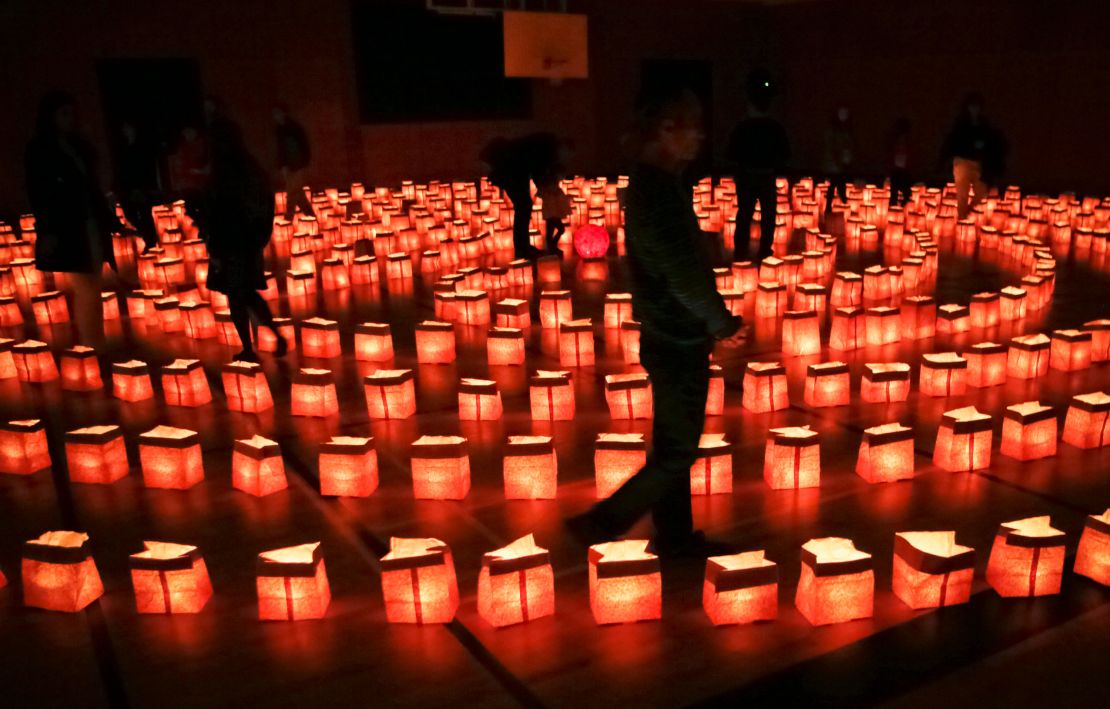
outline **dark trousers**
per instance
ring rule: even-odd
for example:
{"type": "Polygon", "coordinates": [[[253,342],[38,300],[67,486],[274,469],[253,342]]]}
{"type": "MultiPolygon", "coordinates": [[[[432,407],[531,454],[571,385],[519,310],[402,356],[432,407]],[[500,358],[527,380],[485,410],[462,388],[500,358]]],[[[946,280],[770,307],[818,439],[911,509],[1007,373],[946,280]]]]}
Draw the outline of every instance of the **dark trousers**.
{"type": "Polygon", "coordinates": [[[558,243],[565,231],[565,227],[562,218],[550,218],[545,220],[546,234],[545,240],[547,251],[554,252],[558,247],[558,243]]]}
{"type": "Polygon", "coordinates": [[[833,174],[829,176],[829,183],[826,196],[826,202],[825,209],[826,213],[831,212],[834,201],[834,194],[840,197],[842,202],[847,202],[847,189],[846,191],[847,180],[845,176],[841,174],[833,174]]]}
{"type": "Polygon", "coordinates": [[[645,466],[608,498],[595,505],[592,514],[600,527],[613,535],[623,534],[644,514],[651,511],[657,539],[678,543],[686,541],[693,532],[690,483],[690,469],[697,457],[700,438],[703,430],[709,381],[709,357],[713,343],[683,345],[657,339],[644,332],[641,336],[640,361],[651,379],[654,411],[652,447],[645,466]]]}
{"type": "Polygon", "coordinates": [[[903,169],[895,169],[891,171],[890,180],[890,195],[889,204],[893,206],[906,204],[910,200],[912,189],[912,180],[908,171],[903,169]]]}
{"type": "Polygon", "coordinates": [[[228,304],[230,317],[243,346],[245,352],[253,351],[251,324],[252,316],[258,324],[273,329],[274,325],[274,319],[271,310],[266,302],[256,290],[244,290],[228,294],[228,304]]]}
{"type": "Polygon", "coordinates": [[[756,259],[761,260],[772,254],[777,204],[777,195],[774,174],[765,175],[742,175],[737,177],[738,205],[735,236],[734,261],[743,261],[749,258],[751,234],[751,223],[757,200],[761,210],[759,251],[756,259]]]}
{"type": "Polygon", "coordinates": [[[152,209],[156,202],[144,193],[135,193],[119,199],[126,219],[134,228],[143,241],[146,248],[150,248],[158,245],[159,241],[152,213],[152,209]]]}
{"type": "Polygon", "coordinates": [[[527,256],[531,246],[529,235],[530,230],[529,226],[533,209],[533,203],[530,186],[526,180],[522,185],[515,185],[505,191],[513,206],[513,241],[515,256],[519,258],[527,256]]]}

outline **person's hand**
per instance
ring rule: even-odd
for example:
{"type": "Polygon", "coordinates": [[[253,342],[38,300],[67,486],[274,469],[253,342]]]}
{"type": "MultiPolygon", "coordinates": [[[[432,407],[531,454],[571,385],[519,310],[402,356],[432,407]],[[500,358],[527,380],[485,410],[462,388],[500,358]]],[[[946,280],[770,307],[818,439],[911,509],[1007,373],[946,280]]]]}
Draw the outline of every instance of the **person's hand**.
{"type": "Polygon", "coordinates": [[[733,334],[718,341],[721,345],[727,349],[734,349],[742,346],[748,341],[748,327],[742,324],[733,334]]]}

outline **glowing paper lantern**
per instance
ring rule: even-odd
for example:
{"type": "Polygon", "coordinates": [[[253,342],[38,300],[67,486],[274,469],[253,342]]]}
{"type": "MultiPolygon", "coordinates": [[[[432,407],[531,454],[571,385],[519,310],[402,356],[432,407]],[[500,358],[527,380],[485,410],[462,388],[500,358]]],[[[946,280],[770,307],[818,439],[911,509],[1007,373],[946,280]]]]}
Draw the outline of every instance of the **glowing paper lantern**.
{"type": "Polygon", "coordinates": [[[456,350],[454,329],[451,323],[431,321],[425,321],[415,325],[416,352],[418,364],[446,364],[456,361],[456,350]]]}
{"type": "Polygon", "coordinates": [[[718,365],[711,364],[709,368],[709,383],[706,406],[706,416],[716,416],[723,415],[724,411],[724,396],[725,390],[724,373],[722,367],[718,365]]]}
{"type": "Polygon", "coordinates": [[[815,407],[827,407],[848,405],[850,397],[849,367],[845,362],[832,362],[809,365],[807,369],[807,375],[805,383],[804,400],[807,405],[815,407]]]}
{"type": "Polygon", "coordinates": [[[493,312],[497,326],[507,328],[528,328],[531,324],[530,306],[529,301],[509,298],[496,302],[493,307],[493,312]]]}
{"type": "Polygon", "coordinates": [[[564,367],[574,367],[593,366],[595,362],[594,342],[592,322],[588,319],[582,319],[562,323],[559,327],[559,349],[560,365],[564,367]]]}
{"type": "Polygon", "coordinates": [[[703,433],[700,438],[697,458],[691,467],[691,495],[731,494],[733,487],[733,473],[731,445],[720,433],[703,433]]]}
{"type": "Polygon", "coordinates": [[[1012,286],[1008,286],[999,291],[1000,299],[1000,315],[1002,320],[1009,322],[1021,320],[1026,317],[1027,303],[1027,293],[1025,289],[1012,286]]]}
{"type": "Polygon", "coordinates": [[[892,482],[914,478],[915,465],[913,430],[898,423],[890,423],[865,429],[857,459],[856,472],[869,483],[892,482]]]}
{"type": "Polygon", "coordinates": [[[129,471],[129,464],[122,431],[118,425],[100,425],[72,430],[65,434],[65,451],[70,480],[77,483],[109,484],[127,475],[129,471]]]}
{"type": "Polygon", "coordinates": [[[939,307],[936,332],[943,334],[955,334],[970,331],[970,312],[968,307],[956,304],[947,304],[939,307]]]}
{"type": "Polygon", "coordinates": [[[321,358],[339,357],[341,350],[338,323],[334,321],[316,317],[301,322],[301,351],[304,357],[321,358]]]}
{"type": "Polygon", "coordinates": [[[502,402],[495,381],[469,378],[463,378],[460,382],[458,389],[458,408],[460,421],[489,421],[501,419],[503,412],[502,402]]]}
{"type": "Polygon", "coordinates": [[[838,272],[834,277],[830,301],[831,307],[847,307],[858,306],[862,305],[863,289],[863,279],[859,274],[851,272],[838,272]]]}
{"type": "Polygon", "coordinates": [[[292,416],[326,417],[336,415],[339,409],[334,378],[330,369],[302,368],[294,375],[291,390],[291,412],[292,416]]]}
{"type": "Polygon", "coordinates": [[[785,368],[780,363],[762,362],[749,362],[746,366],[742,389],[742,405],[744,409],[756,413],[764,413],[784,409],[789,406],[789,401],[785,368]]]}
{"type": "Polygon", "coordinates": [[[434,436],[424,435],[412,443],[412,459],[411,464],[415,499],[452,500],[460,500],[465,498],[470,488],[470,469],[467,439],[459,436],[434,436]]]}
{"type": "Polygon", "coordinates": [[[256,571],[256,586],[258,598],[259,618],[263,620],[283,620],[287,621],[324,618],[331,599],[331,592],[319,541],[262,552],[257,556],[256,571]]]}
{"type": "Polygon", "coordinates": [[[1063,441],[1079,448],[1098,448],[1110,444],[1110,396],[1103,392],[1092,392],[1092,393],[1077,395],[1072,398],[1066,415],[1063,436],[1063,441]]]}
{"type": "Polygon", "coordinates": [[[49,467],[51,462],[44,422],[38,419],[11,421],[0,423],[0,473],[28,475],[49,467]]]}
{"type": "Polygon", "coordinates": [[[866,343],[864,309],[857,307],[851,306],[838,308],[833,311],[830,330],[829,345],[831,349],[842,351],[850,351],[860,348],[866,343]]]}
{"type": "Polygon", "coordinates": [[[387,362],[392,360],[394,356],[393,343],[389,324],[383,323],[363,323],[356,326],[354,338],[355,359],[359,361],[380,362],[387,362]]]}
{"type": "Polygon", "coordinates": [[[1092,360],[1092,348],[1093,340],[1091,332],[1076,330],[1054,330],[1051,336],[1050,353],[1050,368],[1062,371],[1076,371],[1089,368],[1092,360]]]}
{"type": "Polygon", "coordinates": [[[148,365],[138,360],[131,360],[126,362],[112,364],[113,397],[124,401],[133,402],[151,399],[153,394],[148,365]]]}
{"type": "Polygon", "coordinates": [[[327,496],[358,497],[368,497],[378,488],[378,461],[372,438],[360,437],[336,436],[321,445],[319,453],[319,469],[321,494],[327,496]]]}
{"type": "MultiPolygon", "coordinates": [[[[275,352],[278,344],[278,338],[270,328],[262,328],[257,331],[256,344],[258,352],[275,352]]],[[[276,316],[273,320],[273,327],[287,343],[292,348],[295,342],[295,331],[293,323],[290,319],[276,316]]]]}
{"type": "Polygon", "coordinates": [[[454,311],[459,322],[465,325],[485,325],[490,322],[491,314],[489,296],[485,291],[475,290],[463,290],[456,292],[454,300],[454,311]]]}
{"type": "Polygon", "coordinates": [[[1007,376],[1022,379],[1029,379],[1045,375],[1048,371],[1050,355],[1050,341],[1048,337],[1040,333],[1032,335],[1019,336],[1011,339],[1007,361],[1007,376]]]}
{"type": "Polygon", "coordinates": [[[16,378],[19,376],[13,355],[13,349],[14,341],[8,338],[0,338],[0,380],[4,380],[16,378]]]}
{"type": "Polygon", "coordinates": [[[781,318],[786,309],[787,295],[787,288],[785,284],[777,281],[761,281],[757,286],[756,290],[755,313],[758,318],[781,318]]]}
{"type": "Polygon", "coordinates": [[[1039,516],[1003,523],[995,536],[987,568],[987,581],[1001,597],[1032,597],[1059,593],[1064,565],[1066,534],[1052,527],[1048,516],[1039,516]]]}
{"type": "Polygon", "coordinates": [[[533,535],[529,534],[500,549],[484,554],[478,581],[478,612],[483,619],[495,627],[500,627],[528,622],[537,618],[553,615],[555,610],[554,577],[548,551],[535,545],[533,535]]]}
{"type": "Polygon", "coordinates": [[[575,414],[575,396],[570,372],[537,370],[530,380],[530,407],[533,420],[542,421],[572,421],[575,414]]]}
{"type": "Polygon", "coordinates": [[[249,413],[258,413],[274,407],[267,380],[260,364],[252,362],[234,361],[223,366],[221,376],[228,410],[249,413]]]}
{"type": "Polygon", "coordinates": [[[278,444],[274,441],[255,435],[248,439],[236,440],[233,447],[232,462],[232,487],[258,497],[265,496],[288,488],[283,461],[278,444]]]}
{"type": "Polygon", "coordinates": [[[627,320],[620,324],[620,339],[622,355],[625,364],[640,364],[640,344],[641,324],[635,321],[627,320]]]}
{"type": "Polygon", "coordinates": [[[628,293],[610,293],[605,295],[604,308],[604,324],[606,328],[619,328],[622,322],[633,319],[632,312],[632,296],[628,293]]]}
{"type": "Polygon", "coordinates": [[[542,328],[559,328],[562,324],[573,321],[573,308],[570,291],[564,290],[541,291],[539,298],[539,315],[542,328]]]}
{"type": "Polygon", "coordinates": [[[969,472],[986,468],[990,466],[992,433],[992,417],[976,410],[974,405],[944,412],[938,430],[933,459],[934,464],[946,472],[969,472]]]}
{"type": "Polygon", "coordinates": [[[800,489],[810,487],[818,487],[820,483],[820,464],[819,433],[806,426],[770,429],[767,438],[764,461],[764,479],[772,489],[800,489]]]}
{"type": "Polygon", "coordinates": [[[794,301],[793,305],[795,310],[811,310],[823,315],[826,308],[827,290],[824,286],[813,283],[801,283],[797,287],[794,294],[794,301]]]}
{"type": "Polygon", "coordinates": [[[12,348],[12,353],[19,380],[23,382],[36,383],[41,383],[58,379],[59,375],[56,364],[47,344],[39,341],[27,340],[16,344],[12,348]]]}
{"type": "Polygon", "coordinates": [[[0,327],[13,328],[22,325],[24,321],[18,300],[13,296],[4,296],[0,298],[0,327]]]}
{"type": "Polygon", "coordinates": [[[647,456],[647,446],[642,433],[599,433],[596,440],[594,457],[596,493],[598,499],[606,499],[646,464],[647,456]]]}
{"type": "Polygon", "coordinates": [[[970,326],[976,328],[987,328],[997,326],[1001,320],[1001,299],[999,293],[991,292],[973,294],[970,304],[970,326]]]}
{"type": "Polygon", "coordinates": [[[1007,348],[1003,345],[995,343],[986,342],[973,345],[964,355],[967,362],[967,385],[977,387],[987,387],[1000,385],[1005,383],[1007,370],[1007,348]]]}
{"type": "Polygon", "coordinates": [[[1110,360],[1110,319],[1104,319],[1084,323],[1084,329],[1091,333],[1092,337],[1092,347],[1091,362],[1102,362],[1110,360]]]}
{"type": "Polygon", "coordinates": [[[576,254],[583,259],[597,259],[604,258],[609,248],[610,240],[608,232],[604,227],[592,224],[585,224],[575,230],[573,237],[573,244],[576,254]]]}
{"type": "Polygon", "coordinates": [[[658,556],[647,552],[647,540],[620,540],[591,546],[588,553],[589,569],[590,604],[596,623],[601,624],[626,623],[661,619],[662,597],[661,573],[658,556]]]}
{"type": "Polygon", "coordinates": [[[961,396],[966,392],[967,366],[967,361],[952,351],[938,354],[926,354],[922,356],[922,363],[920,368],[919,387],[923,395],[936,397],[961,396]]]}
{"type": "Polygon", "coordinates": [[[974,572],[975,550],[955,543],[955,531],[932,531],[928,532],[902,532],[895,535],[892,584],[893,593],[904,603],[915,610],[962,604],[969,601],[974,572]]]}
{"type": "Polygon", "coordinates": [[[646,374],[638,373],[605,375],[605,394],[611,417],[617,420],[649,419],[653,416],[651,382],[646,374]]]}
{"type": "Polygon", "coordinates": [[[139,453],[144,485],[150,488],[177,489],[189,489],[204,479],[204,471],[198,433],[190,430],[160,425],[139,435],[139,453]]]}
{"type": "Polygon", "coordinates": [[[818,354],[821,349],[820,324],[816,311],[806,310],[804,311],[787,311],[783,314],[782,329],[782,352],[784,356],[804,356],[818,354]]]}
{"type": "Polygon", "coordinates": [[[910,387],[910,365],[903,363],[865,363],[861,385],[861,400],[867,403],[890,403],[906,401],[910,387]]]}
{"type": "Polygon", "coordinates": [[[865,337],[867,346],[880,346],[900,342],[901,332],[902,327],[900,309],[882,306],[865,309],[865,337]]]}
{"type": "Polygon", "coordinates": [[[442,541],[432,538],[416,538],[410,539],[393,537],[390,541],[390,551],[380,560],[384,600],[388,622],[421,624],[448,623],[453,619],[459,603],[459,597],[455,570],[450,549],[442,541]]]}
{"type": "Polygon", "coordinates": [[[93,391],[103,387],[96,352],[91,348],[79,345],[63,351],[59,359],[59,365],[62,388],[71,391],[93,391]]]}
{"type": "Polygon", "coordinates": [[[778,568],[775,563],[766,559],[763,549],[743,553],[708,558],[703,586],[703,606],[711,622],[717,626],[776,620],[778,608],[778,568]]]}
{"type": "Polygon", "coordinates": [[[503,467],[504,486],[506,499],[554,499],[556,494],[557,476],[557,458],[550,436],[509,436],[505,452],[503,467]]]}
{"type": "Polygon", "coordinates": [[[144,541],[144,551],[129,555],[129,565],[135,597],[137,613],[146,614],[193,614],[201,611],[212,595],[212,588],[206,566],[198,548],[194,546],[166,542],[144,541]]]}
{"type": "Polygon", "coordinates": [[[178,359],[162,368],[162,386],[166,404],[177,406],[197,407],[211,402],[211,394],[204,370],[199,360],[178,359]]]}
{"type": "Polygon", "coordinates": [[[190,338],[199,340],[213,338],[217,335],[215,318],[210,304],[203,302],[189,302],[180,304],[179,311],[184,321],[184,330],[190,338]]]}
{"type": "Polygon", "coordinates": [[[488,363],[492,366],[516,366],[525,364],[525,342],[522,330],[517,328],[497,327],[491,329],[487,335],[487,353],[488,363]]]}
{"type": "Polygon", "coordinates": [[[1003,417],[1002,440],[1000,450],[1001,454],[1022,461],[1028,461],[1055,455],[1057,447],[1057,430],[1058,426],[1055,410],[1036,401],[1031,401],[1007,407],[1003,417]]]}
{"type": "Polygon", "coordinates": [[[1100,515],[1089,515],[1086,520],[1074,562],[1074,573],[1087,577],[1105,586],[1110,584],[1110,509],[1100,515]]]}
{"type": "Polygon", "coordinates": [[[31,299],[33,312],[35,321],[38,325],[48,327],[55,324],[68,323],[70,319],[67,305],[64,295],[59,291],[50,291],[33,295],[31,299]]]}
{"type": "Polygon", "coordinates": [[[936,331],[937,311],[935,301],[931,296],[911,296],[903,300],[900,306],[901,318],[901,335],[903,339],[911,340],[926,339],[934,336],[936,331]]]}
{"type": "Polygon", "coordinates": [[[412,370],[380,370],[364,377],[364,389],[369,416],[373,420],[389,420],[406,419],[415,414],[416,409],[414,381],[412,370]]]}
{"type": "Polygon", "coordinates": [[[801,573],[796,592],[795,602],[799,612],[814,626],[839,623],[873,616],[874,578],[871,555],[856,549],[852,540],[833,537],[811,539],[803,545],[801,573]]]}
{"type": "Polygon", "coordinates": [[[87,534],[71,531],[50,531],[24,543],[22,555],[22,573],[24,606],[64,612],[78,612],[103,595],[103,586],[89,547],[89,538],[87,534]]]}

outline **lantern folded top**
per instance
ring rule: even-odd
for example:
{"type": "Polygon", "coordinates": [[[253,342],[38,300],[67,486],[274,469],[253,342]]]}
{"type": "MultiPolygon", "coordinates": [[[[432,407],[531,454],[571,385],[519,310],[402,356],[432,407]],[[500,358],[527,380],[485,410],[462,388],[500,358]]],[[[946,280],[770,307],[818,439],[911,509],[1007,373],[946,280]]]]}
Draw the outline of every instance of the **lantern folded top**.
{"type": "Polygon", "coordinates": [[[482,290],[461,290],[456,292],[456,299],[463,301],[478,301],[488,297],[487,292],[482,290]]]}
{"type": "Polygon", "coordinates": [[[971,298],[971,303],[988,303],[997,301],[1001,298],[998,292],[984,292],[982,293],[974,294],[971,298]]]}
{"type": "Polygon", "coordinates": [[[563,384],[569,384],[571,377],[571,373],[567,371],[553,371],[537,370],[530,380],[530,386],[557,386],[563,384]]]}
{"type": "Polygon", "coordinates": [[[816,310],[803,310],[788,310],[783,313],[783,318],[787,320],[798,320],[810,318],[816,318],[817,314],[816,310]]]}
{"type": "Polygon", "coordinates": [[[260,363],[237,360],[225,364],[222,371],[225,373],[249,377],[253,377],[262,373],[262,369],[260,363]]]}
{"type": "Polygon", "coordinates": [[[1042,333],[1036,333],[1038,334],[1018,336],[1011,339],[1011,347],[1031,351],[1045,349],[1050,346],[1050,339],[1042,333]]]}
{"type": "Polygon", "coordinates": [[[361,455],[373,449],[373,437],[333,436],[330,440],[321,444],[319,453],[326,454],[351,455],[361,455]]]}
{"type": "Polygon", "coordinates": [[[1022,288],[1013,286],[1006,286],[999,291],[1000,297],[1003,297],[1016,299],[1025,297],[1027,294],[1026,290],[1022,288]]]}
{"type": "Polygon", "coordinates": [[[1006,345],[990,342],[984,342],[972,345],[970,349],[972,353],[979,355],[988,355],[1005,353],[1007,349],[1006,345]]]}
{"type": "Polygon", "coordinates": [[[16,433],[29,433],[39,431],[45,429],[45,423],[40,419],[27,419],[25,420],[16,420],[4,422],[0,422],[0,430],[16,433]]]}
{"type": "Polygon", "coordinates": [[[1093,337],[1090,331],[1077,330],[1073,329],[1065,329],[1063,330],[1054,330],[1052,333],[1052,339],[1057,339],[1069,342],[1091,341],[1093,337]]]}
{"type": "Polygon", "coordinates": [[[1104,392],[1099,391],[1083,394],[1073,396],[1071,402],[1071,406],[1092,413],[1110,411],[1110,396],[1104,392]]]}
{"type": "Polygon", "coordinates": [[[513,435],[508,437],[507,446],[507,454],[512,455],[543,455],[553,452],[552,437],[541,435],[513,435]]]}
{"type": "MultiPolygon", "coordinates": [[[[96,356],[96,352],[93,348],[82,345],[75,345],[74,347],[64,350],[63,356],[74,358],[91,358],[96,356]]],[[[1089,340],[1089,332],[1088,335],[1089,340]]]]}
{"type": "Polygon", "coordinates": [[[632,295],[629,293],[606,293],[604,300],[605,303],[629,303],[632,299],[632,295]]]}
{"type": "Polygon", "coordinates": [[[144,551],[132,554],[129,558],[129,565],[132,569],[155,570],[163,571],[189,569],[200,556],[199,550],[196,546],[166,542],[150,541],[144,541],[144,551]]]}
{"type": "Polygon", "coordinates": [[[588,318],[584,319],[577,319],[560,324],[560,333],[572,332],[576,333],[581,332],[587,332],[592,331],[592,321],[588,318]]]}
{"type": "Polygon", "coordinates": [[[459,393],[476,394],[487,394],[492,395],[497,393],[496,382],[489,380],[470,378],[461,378],[458,389],[459,393]]]}
{"type": "Polygon", "coordinates": [[[338,322],[320,317],[314,317],[304,320],[301,324],[302,328],[306,328],[318,330],[336,331],[339,327],[338,322]]]}
{"type": "Polygon", "coordinates": [[[411,369],[389,370],[384,369],[368,374],[364,379],[364,383],[374,385],[393,385],[400,384],[413,379],[413,373],[411,369]]]}
{"type": "Polygon", "coordinates": [[[414,328],[417,331],[432,332],[441,332],[453,330],[453,325],[447,322],[426,320],[415,325],[414,328]]]}
{"type": "Polygon", "coordinates": [[[612,577],[631,576],[659,572],[659,557],[647,551],[649,540],[620,540],[590,546],[588,553],[589,561],[595,565],[598,577],[612,577]]]}
{"type": "Polygon", "coordinates": [[[199,443],[199,434],[191,430],[162,425],[158,425],[154,428],[139,435],[140,444],[144,443],[163,447],[186,448],[199,443]]]}
{"type": "Polygon", "coordinates": [[[974,549],[957,544],[955,540],[955,531],[930,531],[926,532],[896,532],[894,553],[913,568],[919,571],[930,574],[943,574],[973,568],[975,562],[974,549]]]}
{"type": "Polygon", "coordinates": [[[624,374],[613,374],[605,376],[606,387],[611,391],[616,391],[646,387],[649,383],[648,375],[644,373],[626,373],[624,374]]]}
{"type": "Polygon", "coordinates": [[[1016,421],[1023,424],[1029,424],[1055,418],[1055,411],[1053,407],[1043,405],[1038,401],[1029,401],[1007,407],[1004,414],[1004,418],[1016,421]]]}
{"type": "Polygon", "coordinates": [[[816,296],[824,294],[827,292],[827,288],[822,285],[814,283],[802,283],[797,286],[796,291],[801,293],[806,296],[816,296]]]}
{"type": "Polygon", "coordinates": [[[529,313],[529,305],[528,301],[519,299],[506,298],[494,304],[494,313],[501,315],[523,315],[529,313]]]}
{"type": "Polygon", "coordinates": [[[449,549],[445,543],[435,538],[406,538],[390,537],[390,550],[380,561],[382,571],[390,571],[437,565],[442,564],[449,549]]]}
{"type": "Polygon", "coordinates": [[[322,559],[321,542],[313,542],[299,545],[271,550],[259,553],[256,564],[256,571],[259,576],[277,576],[310,577],[316,575],[316,566],[322,559]]]}
{"type": "Polygon", "coordinates": [[[815,576],[832,576],[862,572],[871,569],[871,555],[855,548],[853,541],[845,538],[828,537],[811,539],[802,546],[802,562],[813,571],[815,576]]]}
{"type": "Polygon", "coordinates": [[[48,345],[44,342],[29,339],[18,343],[13,346],[13,351],[23,354],[32,354],[49,351],[48,345]]]}
{"type": "Polygon", "coordinates": [[[571,291],[567,290],[545,290],[540,292],[540,300],[571,300],[571,291]]]}
{"type": "Polygon", "coordinates": [[[932,296],[926,295],[917,295],[906,297],[903,301],[903,303],[912,304],[918,307],[922,307],[935,304],[935,300],[932,296]]]}
{"type": "Polygon", "coordinates": [[[765,550],[757,550],[728,555],[707,558],[705,580],[712,584],[717,592],[721,592],[777,583],[778,579],[778,568],[776,563],[765,558],[765,550]]]}
{"type": "Polygon", "coordinates": [[[900,309],[895,307],[885,306],[877,306],[875,307],[870,307],[865,310],[866,315],[880,317],[891,317],[896,315],[900,315],[900,309]]]}
{"type": "Polygon", "coordinates": [[[520,328],[498,327],[493,327],[487,332],[487,337],[495,339],[522,339],[523,332],[520,328]]]}
{"type": "Polygon", "coordinates": [[[1084,328],[1089,331],[1105,331],[1110,330],[1110,319],[1100,319],[1083,323],[1084,328]]]}
{"type": "Polygon", "coordinates": [[[839,361],[831,361],[831,362],[812,364],[807,367],[807,372],[809,376],[821,376],[843,374],[848,373],[849,369],[847,363],[839,361]]]}
{"type": "Polygon", "coordinates": [[[1103,514],[1099,515],[1091,514],[1086,519],[1085,526],[1096,530],[1104,534],[1110,535],[1110,507],[1103,514]]]}
{"type": "Polygon", "coordinates": [[[314,385],[319,386],[333,383],[332,371],[327,369],[311,368],[300,368],[293,378],[293,383],[297,384],[314,385]]]}
{"type": "Polygon", "coordinates": [[[879,265],[874,265],[864,269],[864,273],[870,275],[882,275],[888,272],[888,270],[885,266],[879,265]]]}
{"type": "Polygon", "coordinates": [[[864,366],[866,370],[865,377],[873,382],[894,381],[908,380],[910,373],[910,367],[908,363],[895,362],[891,363],[866,363],[864,366]]]}
{"type": "Polygon", "coordinates": [[[596,441],[596,447],[605,450],[622,450],[641,451],[645,449],[645,442],[643,433],[598,433],[596,441]]]}
{"type": "Polygon", "coordinates": [[[1004,536],[1008,544],[1013,546],[1032,547],[1041,547],[1058,546],[1064,544],[1066,535],[1063,531],[1053,528],[1050,522],[1050,517],[1046,515],[1001,523],[999,530],[999,535],[1004,536]]]}
{"type": "Polygon", "coordinates": [[[926,354],[922,355],[923,363],[934,369],[959,369],[967,367],[967,360],[954,352],[926,354]]]}
{"type": "Polygon", "coordinates": [[[992,429],[992,419],[990,415],[979,412],[973,405],[948,411],[942,415],[942,424],[950,427],[957,433],[972,433],[992,429]]]}
{"type": "Polygon", "coordinates": [[[854,272],[837,272],[834,279],[847,282],[862,281],[862,276],[854,272]]]}
{"type": "Polygon", "coordinates": [[[435,458],[456,458],[467,454],[467,438],[459,436],[441,436],[423,435],[412,443],[412,454],[414,458],[426,459],[435,458]]]}
{"type": "Polygon", "coordinates": [[[86,533],[71,531],[50,531],[44,533],[35,539],[29,540],[24,543],[23,556],[28,559],[49,563],[79,563],[90,556],[89,543],[89,537],[86,533]]]}
{"type": "Polygon", "coordinates": [[[131,376],[136,376],[148,374],[149,370],[147,363],[137,360],[129,360],[129,361],[113,363],[111,364],[113,374],[117,374],[131,376]]]}
{"type": "Polygon", "coordinates": [[[66,442],[89,444],[102,444],[114,439],[122,435],[119,425],[96,425],[77,429],[66,432],[65,436],[66,442]]]}
{"type": "Polygon", "coordinates": [[[784,283],[777,281],[760,281],[757,285],[758,289],[765,292],[769,292],[782,291],[786,289],[786,285],[784,283]]]}
{"type": "Polygon", "coordinates": [[[786,375],[785,367],[780,362],[749,362],[746,366],[746,372],[756,376],[763,376],[786,375]]]}
{"type": "Polygon", "coordinates": [[[533,534],[528,534],[499,549],[483,554],[483,566],[487,567],[490,573],[495,575],[520,571],[551,562],[548,550],[540,547],[535,543],[533,534]]]}
{"type": "Polygon", "coordinates": [[[176,359],[169,364],[163,366],[163,373],[178,375],[188,373],[201,367],[201,361],[194,359],[176,359]]]}
{"type": "Polygon", "coordinates": [[[233,451],[259,460],[268,457],[280,455],[280,448],[277,442],[255,434],[249,439],[242,439],[234,441],[233,451]]]}
{"type": "Polygon", "coordinates": [[[796,446],[803,446],[816,443],[820,433],[810,429],[808,425],[800,427],[795,426],[778,428],[769,430],[770,437],[774,440],[775,445],[796,446]]]}
{"type": "Polygon", "coordinates": [[[356,325],[355,330],[355,334],[374,335],[384,336],[391,334],[390,324],[384,323],[379,323],[367,322],[356,325]]]}
{"type": "Polygon", "coordinates": [[[969,316],[970,310],[968,306],[956,304],[945,304],[938,307],[938,317],[949,320],[955,320],[964,317],[969,316]]]}
{"type": "Polygon", "coordinates": [[[913,429],[896,422],[881,425],[865,429],[864,434],[869,445],[877,445],[898,442],[906,440],[911,440],[913,437],[913,429]]]}

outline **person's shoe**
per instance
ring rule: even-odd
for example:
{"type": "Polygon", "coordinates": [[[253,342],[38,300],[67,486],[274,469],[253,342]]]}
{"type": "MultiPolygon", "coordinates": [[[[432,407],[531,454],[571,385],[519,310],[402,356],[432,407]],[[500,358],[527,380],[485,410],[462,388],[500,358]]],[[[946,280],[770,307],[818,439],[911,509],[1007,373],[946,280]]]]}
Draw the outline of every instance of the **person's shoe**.
{"type": "Polygon", "coordinates": [[[582,546],[586,547],[605,542],[612,541],[615,537],[600,525],[589,511],[582,514],[564,519],[564,526],[575,541],[582,546]]]}
{"type": "Polygon", "coordinates": [[[259,359],[257,353],[253,350],[244,349],[244,350],[234,356],[232,361],[237,361],[258,363],[259,359]]]}
{"type": "Polygon", "coordinates": [[[517,259],[523,259],[531,261],[535,261],[546,253],[544,251],[533,246],[529,246],[523,252],[514,254],[517,259]]]}
{"type": "Polygon", "coordinates": [[[654,539],[649,547],[649,551],[662,558],[676,559],[674,558],[701,559],[735,553],[735,547],[725,542],[707,539],[703,531],[696,530],[687,539],[677,542],[664,539],[654,539]]]}
{"type": "Polygon", "coordinates": [[[281,334],[275,331],[276,341],[274,356],[278,358],[284,357],[288,353],[289,347],[288,340],[281,334]]]}

